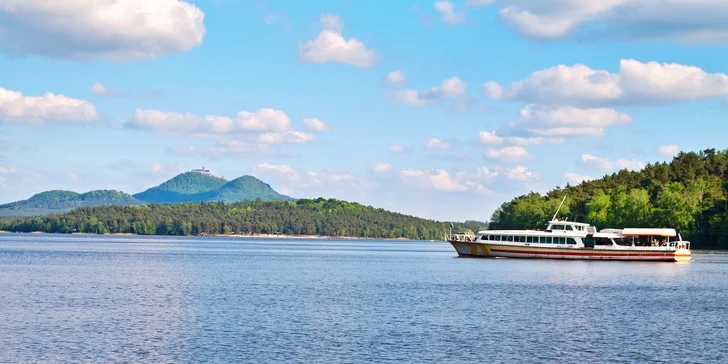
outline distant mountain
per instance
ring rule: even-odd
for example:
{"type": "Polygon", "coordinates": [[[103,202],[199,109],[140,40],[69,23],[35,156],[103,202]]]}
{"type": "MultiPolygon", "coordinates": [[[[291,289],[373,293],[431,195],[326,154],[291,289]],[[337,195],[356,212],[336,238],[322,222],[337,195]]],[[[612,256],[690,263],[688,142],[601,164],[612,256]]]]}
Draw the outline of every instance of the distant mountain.
{"type": "Polygon", "coordinates": [[[293,201],[293,198],[280,194],[274,190],[269,185],[254,177],[246,175],[233,180],[227,183],[218,189],[208,192],[194,195],[194,202],[207,201],[209,202],[220,201],[228,203],[259,199],[267,201],[280,200],[293,201]]]}
{"type": "Polygon", "coordinates": [[[58,190],[42,192],[26,200],[0,205],[0,219],[46,215],[56,213],[66,212],[79,207],[86,207],[108,205],[123,205],[166,204],[188,202],[214,202],[221,201],[226,203],[239,202],[259,199],[267,201],[279,200],[294,201],[291,197],[280,194],[274,190],[266,183],[252,176],[243,176],[231,181],[207,174],[194,172],[187,172],[176,176],[160,185],[134,195],[130,195],[119,191],[105,190],[92,191],[81,194],[75,192],[58,190]]]}
{"type": "Polygon", "coordinates": [[[150,203],[156,203],[158,204],[200,201],[199,198],[194,198],[193,195],[207,193],[216,190],[224,186],[228,181],[222,178],[206,174],[191,172],[187,172],[176,176],[156,187],[151,188],[143,192],[134,195],[134,198],[150,203]]]}
{"type": "Polygon", "coordinates": [[[111,190],[95,190],[81,194],[71,191],[57,190],[53,190],[36,194],[29,199],[6,204],[0,205],[0,218],[9,218],[35,216],[66,212],[79,207],[86,207],[106,205],[140,205],[144,203],[136,199],[130,195],[119,191],[111,190]]]}

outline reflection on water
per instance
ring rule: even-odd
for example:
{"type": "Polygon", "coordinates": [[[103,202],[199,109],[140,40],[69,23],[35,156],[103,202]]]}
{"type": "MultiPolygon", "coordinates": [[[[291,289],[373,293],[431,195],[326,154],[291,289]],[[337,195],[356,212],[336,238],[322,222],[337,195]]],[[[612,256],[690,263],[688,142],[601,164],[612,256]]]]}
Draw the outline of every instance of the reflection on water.
{"type": "Polygon", "coordinates": [[[728,254],[696,254],[689,264],[457,258],[449,244],[426,242],[338,240],[281,240],[218,238],[165,238],[0,234],[0,357],[9,362],[40,361],[251,362],[488,362],[548,360],[564,362],[644,361],[725,362],[728,357],[728,254]]]}

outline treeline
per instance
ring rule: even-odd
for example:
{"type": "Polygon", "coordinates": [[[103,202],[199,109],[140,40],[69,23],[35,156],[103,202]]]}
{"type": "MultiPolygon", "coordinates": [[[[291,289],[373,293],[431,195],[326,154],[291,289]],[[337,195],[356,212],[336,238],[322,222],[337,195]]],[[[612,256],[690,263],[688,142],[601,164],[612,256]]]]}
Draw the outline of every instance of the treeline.
{"type": "MultiPolygon", "coordinates": [[[[192,203],[134,206],[102,206],[79,208],[68,213],[0,222],[0,229],[15,232],[28,232],[39,231],[51,233],[127,233],[147,235],[251,234],[269,234],[280,233],[294,235],[346,236],[376,238],[445,239],[451,224],[409,216],[355,203],[319,198],[293,201],[250,201],[228,204],[220,202],[212,203],[192,203]]],[[[464,224],[456,224],[456,230],[467,229],[464,224]]],[[[479,226],[477,222],[468,222],[469,227],[479,226]]]]}
{"type": "Polygon", "coordinates": [[[728,249],[728,150],[720,151],[709,149],[699,152],[681,153],[668,163],[649,164],[639,172],[623,170],[596,180],[584,182],[576,186],[558,187],[543,196],[537,193],[520,196],[500,206],[492,216],[490,225],[491,229],[527,229],[544,226],[556,210],[563,196],[568,196],[558,216],[590,223],[598,228],[645,227],[672,227],[682,234],[683,239],[691,241],[694,248],[713,249],[728,249]]]}

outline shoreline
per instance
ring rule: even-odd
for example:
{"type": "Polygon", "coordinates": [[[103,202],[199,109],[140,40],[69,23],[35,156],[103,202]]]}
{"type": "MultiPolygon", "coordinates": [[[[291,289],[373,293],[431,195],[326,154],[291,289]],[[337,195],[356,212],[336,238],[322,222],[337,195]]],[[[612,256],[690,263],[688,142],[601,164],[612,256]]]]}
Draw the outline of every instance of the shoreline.
{"type": "Polygon", "coordinates": [[[304,235],[269,234],[222,234],[200,235],[145,235],[129,233],[110,233],[100,234],[75,232],[66,234],[67,233],[49,233],[37,231],[27,233],[23,232],[15,232],[0,230],[0,234],[4,233],[11,234],[32,234],[65,235],[91,235],[114,236],[126,236],[173,237],[224,237],[245,239],[250,238],[279,239],[311,239],[324,240],[328,239],[335,240],[374,240],[411,241],[414,239],[402,238],[375,238],[367,237],[345,236],[304,235]]]}

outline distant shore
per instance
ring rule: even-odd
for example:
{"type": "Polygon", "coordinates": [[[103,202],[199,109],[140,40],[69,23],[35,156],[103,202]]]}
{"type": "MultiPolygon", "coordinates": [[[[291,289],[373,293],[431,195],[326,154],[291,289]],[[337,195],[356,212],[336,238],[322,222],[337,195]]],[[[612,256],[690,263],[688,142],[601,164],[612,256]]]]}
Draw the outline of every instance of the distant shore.
{"type": "MultiPolygon", "coordinates": [[[[305,235],[270,234],[220,234],[198,235],[145,235],[129,233],[108,233],[104,234],[82,233],[74,232],[69,235],[95,235],[118,236],[176,236],[199,237],[222,237],[243,238],[241,239],[250,238],[286,239],[314,239],[357,240],[397,240],[408,241],[413,239],[403,238],[378,238],[364,237],[342,236],[305,235]]],[[[62,235],[62,233],[48,233],[39,231],[26,233],[19,233],[1,230],[0,233],[29,234],[55,234],[62,235]]]]}

